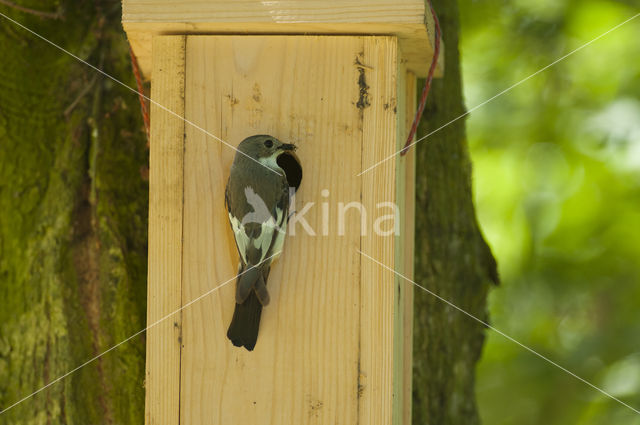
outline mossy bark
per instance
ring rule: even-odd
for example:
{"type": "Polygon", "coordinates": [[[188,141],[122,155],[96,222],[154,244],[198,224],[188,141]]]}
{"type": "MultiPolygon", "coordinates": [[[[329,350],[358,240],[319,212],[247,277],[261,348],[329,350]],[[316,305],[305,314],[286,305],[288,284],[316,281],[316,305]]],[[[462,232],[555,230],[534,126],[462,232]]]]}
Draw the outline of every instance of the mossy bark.
{"type": "MultiPolygon", "coordinates": [[[[417,144],[416,211],[416,243],[415,276],[416,282],[482,320],[487,320],[486,298],[489,285],[498,280],[495,261],[479,230],[472,200],[471,177],[471,165],[466,142],[464,119],[460,119],[417,144]]],[[[415,288],[414,341],[413,423],[438,425],[459,424],[473,425],[479,423],[475,399],[475,365],[480,356],[484,340],[484,326],[427,293],[415,288]]],[[[457,1],[433,0],[441,25],[445,44],[445,77],[434,82],[418,133],[420,138],[465,113],[463,101],[458,48],[459,21],[457,1]]]]}
{"type": "MultiPolygon", "coordinates": [[[[0,16],[0,237],[0,411],[146,326],[146,252],[148,189],[143,169],[148,160],[137,95],[0,16]]],[[[143,424],[144,408],[144,336],[132,340],[0,415],[0,424],[143,424]]],[[[61,13],[58,20],[0,5],[0,11],[133,87],[127,43],[120,26],[120,2],[54,1],[35,2],[15,0],[15,4],[40,11],[61,13]]]]}

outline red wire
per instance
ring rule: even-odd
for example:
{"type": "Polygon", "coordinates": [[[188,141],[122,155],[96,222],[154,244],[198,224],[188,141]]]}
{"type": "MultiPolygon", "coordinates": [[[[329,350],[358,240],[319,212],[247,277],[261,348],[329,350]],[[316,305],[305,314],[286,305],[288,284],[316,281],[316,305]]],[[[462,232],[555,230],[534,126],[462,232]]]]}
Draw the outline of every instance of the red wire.
{"type": "Polygon", "coordinates": [[[150,121],[148,108],[144,96],[144,90],[141,76],[137,59],[132,50],[131,46],[129,46],[129,50],[132,64],[133,71],[136,81],[139,98],[145,129],[147,137],[147,147],[149,147],[150,127],[150,121]]]}
{"type": "Polygon", "coordinates": [[[411,129],[405,144],[401,151],[402,156],[408,152],[420,121],[425,107],[428,94],[430,89],[438,59],[440,50],[440,45],[441,31],[439,21],[430,0],[428,3],[434,20],[435,28],[435,41],[434,52],[427,78],[422,93],[418,108],[415,115],[411,129]]]}

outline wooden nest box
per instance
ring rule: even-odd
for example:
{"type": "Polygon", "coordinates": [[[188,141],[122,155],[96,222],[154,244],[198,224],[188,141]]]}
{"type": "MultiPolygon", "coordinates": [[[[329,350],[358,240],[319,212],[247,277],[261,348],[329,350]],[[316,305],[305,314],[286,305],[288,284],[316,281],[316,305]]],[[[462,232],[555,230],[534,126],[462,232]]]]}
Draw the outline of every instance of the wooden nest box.
{"type": "Polygon", "coordinates": [[[391,271],[413,276],[414,154],[389,158],[403,146],[415,110],[416,77],[426,76],[433,54],[433,22],[423,0],[273,1],[213,1],[123,0],[123,24],[145,76],[151,79],[150,203],[146,399],[146,424],[231,424],[410,424],[411,401],[412,287],[391,271]],[[254,134],[268,134],[295,145],[305,174],[294,206],[312,230],[297,223],[294,235],[290,228],[280,261],[272,268],[268,283],[272,303],[264,308],[257,346],[253,352],[232,346],[225,336],[233,311],[238,256],[224,205],[224,190],[235,151],[229,147],[254,134]],[[360,251],[389,267],[385,268],[361,255],[360,251]],[[357,175],[378,162],[375,168],[357,175]]]}

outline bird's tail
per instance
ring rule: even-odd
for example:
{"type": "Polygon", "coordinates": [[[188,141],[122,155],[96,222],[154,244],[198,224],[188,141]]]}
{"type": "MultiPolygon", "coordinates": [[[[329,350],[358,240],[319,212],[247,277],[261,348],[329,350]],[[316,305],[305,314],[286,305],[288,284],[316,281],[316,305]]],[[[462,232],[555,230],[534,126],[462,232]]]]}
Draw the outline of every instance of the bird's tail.
{"type": "Polygon", "coordinates": [[[266,283],[270,268],[268,265],[261,268],[255,268],[245,271],[246,266],[242,265],[237,283],[236,294],[236,303],[233,317],[228,329],[227,336],[235,346],[239,347],[244,346],[247,350],[252,351],[256,344],[259,329],[262,307],[269,303],[269,295],[266,289],[266,283]],[[254,269],[258,273],[252,273],[254,269]]]}
{"type": "Polygon", "coordinates": [[[247,350],[252,351],[256,344],[259,328],[262,309],[262,305],[253,290],[242,304],[236,304],[232,320],[228,329],[227,336],[235,346],[239,347],[244,346],[247,350]]]}

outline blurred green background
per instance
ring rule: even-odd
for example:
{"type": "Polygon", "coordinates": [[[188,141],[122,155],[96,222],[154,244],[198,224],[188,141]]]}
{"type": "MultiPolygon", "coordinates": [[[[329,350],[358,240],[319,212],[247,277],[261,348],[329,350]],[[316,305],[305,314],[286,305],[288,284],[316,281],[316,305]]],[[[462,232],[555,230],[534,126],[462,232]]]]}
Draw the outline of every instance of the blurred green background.
{"type": "MultiPolygon", "coordinates": [[[[489,297],[492,325],[627,403],[640,410],[640,16],[472,113],[468,120],[468,135],[473,162],[475,199],[481,226],[498,260],[502,283],[489,297]]],[[[640,12],[640,1],[484,0],[460,0],[461,22],[461,55],[466,106],[470,109],[640,12]]],[[[640,424],[640,416],[490,330],[478,372],[477,396],[484,425],[520,424],[640,424]]]]}

